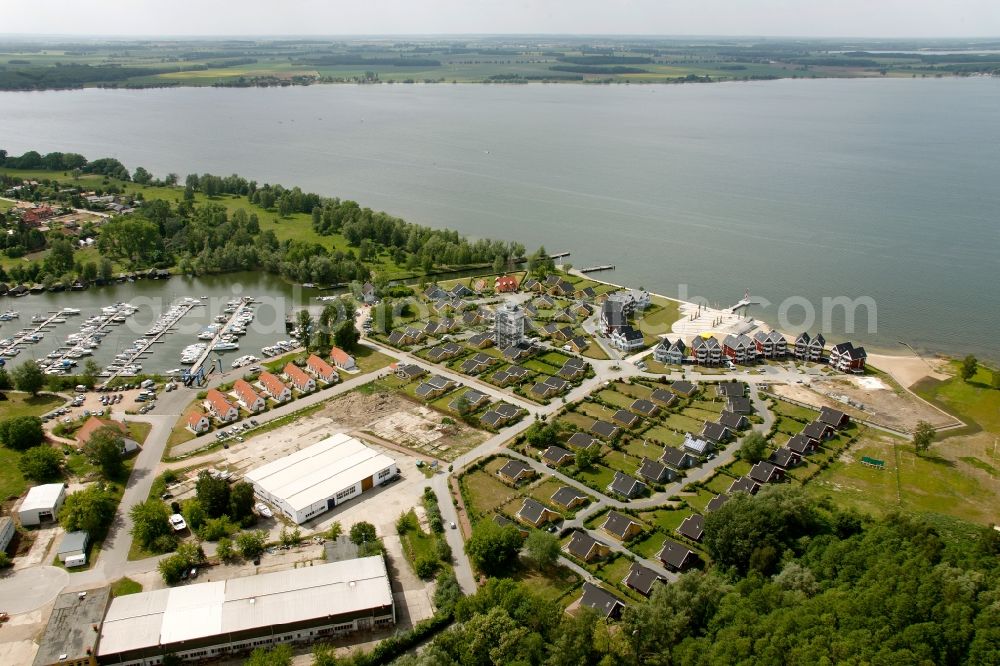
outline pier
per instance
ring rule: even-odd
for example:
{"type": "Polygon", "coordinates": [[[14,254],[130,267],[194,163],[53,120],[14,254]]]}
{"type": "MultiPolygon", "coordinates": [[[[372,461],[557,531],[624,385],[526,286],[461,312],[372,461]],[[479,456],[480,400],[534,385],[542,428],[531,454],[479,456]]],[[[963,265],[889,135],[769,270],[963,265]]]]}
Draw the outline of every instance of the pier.
{"type": "Polygon", "coordinates": [[[109,385],[116,377],[124,375],[124,366],[129,365],[148,352],[154,344],[158,343],[181,318],[186,315],[194,308],[203,304],[199,299],[185,298],[170,308],[170,315],[166,320],[159,323],[159,330],[152,335],[148,335],[143,343],[124,352],[129,356],[128,360],[115,363],[123,367],[111,373],[104,382],[105,386],[109,385]]]}
{"type": "Polygon", "coordinates": [[[579,272],[584,273],[590,273],[616,269],[615,268],[615,265],[608,264],[606,265],[601,265],[583,268],[579,269],[579,272]]]}
{"type": "Polygon", "coordinates": [[[205,362],[213,351],[215,346],[220,340],[230,329],[235,321],[243,315],[252,309],[253,299],[247,297],[243,297],[239,304],[224,325],[218,330],[213,338],[185,376],[196,376],[200,373],[205,362]]]}

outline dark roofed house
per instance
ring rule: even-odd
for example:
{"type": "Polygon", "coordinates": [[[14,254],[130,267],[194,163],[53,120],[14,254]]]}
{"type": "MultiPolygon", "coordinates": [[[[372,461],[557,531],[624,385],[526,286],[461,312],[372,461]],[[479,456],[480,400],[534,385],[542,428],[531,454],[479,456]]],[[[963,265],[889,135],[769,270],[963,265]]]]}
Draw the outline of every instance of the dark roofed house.
{"type": "Polygon", "coordinates": [[[685,519],[677,529],[678,533],[695,541],[700,541],[704,532],[704,518],[698,514],[692,514],[685,519]]]}
{"type": "Polygon", "coordinates": [[[697,391],[697,385],[689,381],[683,380],[673,382],[670,386],[670,389],[677,394],[685,397],[689,397],[697,391]]]}
{"type": "Polygon", "coordinates": [[[717,388],[718,394],[722,397],[726,398],[737,397],[744,397],[746,394],[747,384],[743,382],[732,381],[720,383],[717,388]]]}
{"type": "Polygon", "coordinates": [[[801,463],[801,456],[787,448],[782,447],[772,453],[768,460],[772,464],[784,469],[787,469],[801,463]]]}
{"type": "Polygon", "coordinates": [[[493,410],[489,410],[480,417],[480,422],[489,427],[494,429],[498,429],[504,425],[505,425],[506,421],[500,414],[493,410]]]}
{"type": "Polygon", "coordinates": [[[565,391],[569,386],[566,381],[556,377],[547,377],[544,381],[534,384],[530,390],[531,396],[544,399],[557,395],[565,391]]]}
{"type": "Polygon", "coordinates": [[[664,483],[672,481],[676,477],[676,473],[661,462],[644,457],[637,471],[637,475],[652,483],[664,483]]]}
{"type": "Polygon", "coordinates": [[[668,570],[676,572],[681,572],[696,561],[697,557],[692,550],[670,539],[666,539],[658,557],[668,570]]]}
{"type": "Polygon", "coordinates": [[[652,593],[653,588],[657,581],[663,582],[665,580],[661,576],[652,570],[636,562],[633,562],[627,575],[622,581],[622,584],[634,590],[647,597],[652,593]]]}
{"type": "Polygon", "coordinates": [[[630,405],[629,409],[633,412],[641,416],[652,417],[658,413],[659,409],[656,404],[655,404],[649,400],[641,399],[637,399],[630,405]]]}
{"type": "Polygon", "coordinates": [[[462,347],[452,341],[445,344],[428,349],[427,355],[430,360],[437,362],[455,357],[462,352],[462,347]]]}
{"type": "Polygon", "coordinates": [[[576,432],[567,440],[567,444],[573,448],[580,449],[588,448],[598,442],[594,438],[587,434],[582,432],[576,432]]]}
{"type": "Polygon", "coordinates": [[[590,432],[596,436],[606,441],[612,440],[619,433],[619,428],[613,424],[598,419],[590,428],[590,432]]]}
{"type": "Polygon", "coordinates": [[[510,460],[498,470],[498,475],[507,482],[515,485],[522,480],[532,478],[535,474],[534,470],[527,464],[518,460],[510,460]]]}
{"type": "Polygon", "coordinates": [[[485,394],[474,389],[468,389],[460,396],[450,402],[449,408],[459,413],[466,412],[474,412],[484,405],[489,402],[489,397],[485,394]],[[463,400],[465,404],[465,410],[461,409],[463,400]]]}
{"type": "Polygon", "coordinates": [[[542,461],[548,465],[553,466],[559,466],[572,462],[575,457],[573,453],[559,446],[550,446],[542,453],[542,461]]]}
{"type": "Polygon", "coordinates": [[[692,453],[701,456],[705,456],[712,452],[713,448],[712,444],[707,440],[692,436],[690,433],[685,433],[685,438],[682,445],[683,448],[692,453]]]}
{"type": "Polygon", "coordinates": [[[790,450],[800,455],[806,455],[815,452],[817,447],[817,441],[803,434],[798,434],[789,439],[785,446],[790,450]]]}
{"type": "Polygon", "coordinates": [[[717,444],[725,443],[732,435],[731,431],[725,426],[720,423],[712,422],[706,422],[703,427],[702,437],[717,444]]]}
{"type": "Polygon", "coordinates": [[[762,461],[755,464],[748,475],[751,479],[761,484],[774,482],[783,480],[784,474],[783,470],[768,462],[762,461]]]}
{"type": "Polygon", "coordinates": [[[589,347],[589,342],[585,336],[577,335],[568,340],[568,344],[572,350],[578,353],[581,353],[589,347]]]}
{"type": "Polygon", "coordinates": [[[632,428],[638,425],[641,421],[637,415],[623,409],[618,409],[612,417],[614,421],[615,421],[625,427],[632,428]]]}
{"type": "Polygon", "coordinates": [[[522,342],[516,345],[512,345],[504,349],[502,353],[503,357],[507,360],[513,362],[529,356],[533,353],[534,349],[529,343],[522,342]]]}
{"type": "Polygon", "coordinates": [[[660,460],[676,469],[687,469],[696,464],[697,460],[689,453],[681,449],[666,446],[660,460]]]}
{"type": "Polygon", "coordinates": [[[823,406],[817,420],[827,424],[836,429],[841,429],[847,426],[850,422],[849,416],[843,412],[829,407],[823,406]]]}
{"type": "Polygon", "coordinates": [[[725,410],[720,414],[719,423],[733,431],[738,431],[749,427],[749,421],[744,415],[738,414],[725,410]]]}
{"type": "Polygon", "coordinates": [[[564,486],[560,488],[551,496],[550,501],[558,505],[571,509],[583,504],[587,501],[587,496],[583,493],[575,488],[570,486],[564,486]]]}
{"type": "Polygon", "coordinates": [[[521,408],[515,406],[508,403],[500,403],[494,407],[494,410],[502,416],[508,419],[513,419],[518,417],[521,413],[521,408]]]}
{"type": "Polygon", "coordinates": [[[477,354],[474,356],[466,360],[461,364],[460,368],[463,373],[471,375],[477,375],[488,369],[492,362],[492,358],[484,354],[477,354]],[[483,356],[490,360],[484,360],[477,357],[483,356]]]}
{"type": "Polygon", "coordinates": [[[450,294],[455,298],[462,298],[474,295],[474,292],[470,288],[463,284],[457,284],[450,290],[450,294]]]}
{"type": "Polygon", "coordinates": [[[415,364],[397,364],[395,372],[396,376],[407,381],[417,378],[427,373],[427,370],[415,364]]]}
{"type": "Polygon", "coordinates": [[[573,381],[583,376],[586,372],[587,367],[586,364],[571,363],[568,360],[561,368],[559,371],[559,376],[566,380],[573,381]]]}
{"type": "Polygon", "coordinates": [[[415,388],[415,395],[420,398],[426,400],[432,399],[442,395],[456,386],[456,383],[448,379],[438,375],[433,375],[415,388]]]}
{"type": "Polygon", "coordinates": [[[612,482],[607,486],[607,490],[611,492],[627,498],[632,498],[636,497],[645,491],[646,487],[643,483],[632,477],[621,472],[616,471],[612,482]]]}
{"type": "Polygon", "coordinates": [[[850,342],[845,342],[834,346],[831,351],[829,361],[830,366],[845,373],[864,374],[867,355],[865,349],[859,346],[855,346],[850,342]]]}
{"type": "Polygon", "coordinates": [[[711,513],[719,510],[729,499],[729,495],[725,494],[718,494],[711,500],[707,503],[706,510],[711,513]]]}
{"type": "Polygon", "coordinates": [[[753,410],[752,404],[749,398],[743,397],[732,397],[727,400],[727,405],[726,410],[737,414],[751,414],[753,410]]]}
{"type": "Polygon", "coordinates": [[[596,611],[606,620],[619,619],[626,605],[619,599],[599,586],[584,581],[583,586],[583,593],[580,599],[580,606],[590,608],[596,611]]]}
{"type": "Polygon", "coordinates": [[[637,522],[626,515],[611,510],[602,525],[601,529],[623,541],[627,541],[634,537],[642,532],[642,526],[637,522]]]}
{"type": "Polygon", "coordinates": [[[745,492],[754,495],[759,491],[760,485],[755,481],[745,476],[743,476],[733,482],[727,491],[728,496],[738,492],[745,492]]]}
{"type": "Polygon", "coordinates": [[[468,339],[468,343],[473,346],[480,349],[492,346],[494,343],[494,336],[492,332],[485,332],[483,333],[479,333],[474,335],[468,339]]]}
{"type": "Polygon", "coordinates": [[[831,438],[835,435],[833,427],[828,424],[816,420],[804,426],[806,427],[800,433],[818,442],[831,438]]]}
{"type": "Polygon", "coordinates": [[[517,518],[523,522],[534,527],[538,527],[546,523],[560,518],[559,514],[549,509],[539,502],[531,498],[525,498],[522,505],[517,514],[517,518]]]}
{"type": "Polygon", "coordinates": [[[668,408],[677,400],[677,395],[670,391],[658,388],[653,390],[650,396],[651,401],[663,407],[668,408]]]}
{"type": "Polygon", "coordinates": [[[581,560],[588,562],[604,557],[611,551],[608,545],[595,539],[586,532],[577,530],[564,548],[568,553],[581,560]]]}

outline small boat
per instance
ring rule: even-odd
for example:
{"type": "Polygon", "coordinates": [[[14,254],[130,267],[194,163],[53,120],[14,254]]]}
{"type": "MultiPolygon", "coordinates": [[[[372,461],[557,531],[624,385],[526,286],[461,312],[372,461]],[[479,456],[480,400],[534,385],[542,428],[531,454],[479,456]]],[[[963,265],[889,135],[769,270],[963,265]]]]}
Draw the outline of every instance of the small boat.
{"type": "Polygon", "coordinates": [[[68,307],[64,307],[61,311],[61,314],[66,315],[80,315],[81,311],[80,309],[68,307]]]}
{"type": "Polygon", "coordinates": [[[221,341],[213,344],[213,350],[218,351],[228,351],[235,350],[239,349],[239,345],[235,342],[225,341],[221,341]]]}

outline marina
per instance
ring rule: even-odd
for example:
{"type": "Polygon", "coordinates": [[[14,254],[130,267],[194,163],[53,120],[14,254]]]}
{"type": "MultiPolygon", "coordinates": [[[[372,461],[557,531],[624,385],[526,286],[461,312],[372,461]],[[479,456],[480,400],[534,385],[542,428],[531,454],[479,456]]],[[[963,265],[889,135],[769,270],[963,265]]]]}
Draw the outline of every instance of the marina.
{"type": "Polygon", "coordinates": [[[149,353],[154,344],[158,343],[181,319],[195,308],[204,305],[202,301],[194,298],[186,297],[172,306],[167,312],[162,315],[146,333],[144,337],[134,341],[131,348],[119,353],[115,358],[115,362],[107,366],[100,376],[106,378],[105,385],[110,383],[119,376],[135,376],[142,372],[142,366],[139,360],[144,356],[149,353]]]}

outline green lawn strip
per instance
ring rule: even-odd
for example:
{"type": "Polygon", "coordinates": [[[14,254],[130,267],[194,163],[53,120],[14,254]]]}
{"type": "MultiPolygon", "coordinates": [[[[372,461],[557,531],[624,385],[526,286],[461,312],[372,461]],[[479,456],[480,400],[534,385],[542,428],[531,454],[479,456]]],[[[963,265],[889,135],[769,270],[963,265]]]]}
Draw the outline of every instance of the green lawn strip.
{"type": "Polygon", "coordinates": [[[652,393],[652,389],[641,384],[630,384],[622,382],[615,382],[611,387],[616,392],[632,399],[648,399],[652,393]]]}
{"type": "Polygon", "coordinates": [[[485,516],[501,506],[517,494],[516,490],[504,484],[497,479],[495,473],[482,470],[477,470],[462,477],[462,482],[466,490],[471,504],[468,508],[470,512],[480,516],[485,516]]]}
{"type": "Polygon", "coordinates": [[[621,408],[626,409],[634,402],[634,399],[630,397],[609,389],[605,389],[597,393],[595,397],[607,404],[621,408]]]}
{"type": "Polygon", "coordinates": [[[689,509],[668,509],[664,508],[650,511],[644,511],[639,514],[639,518],[648,524],[653,525],[665,534],[669,535],[673,534],[687,516],[691,515],[692,511],[689,509]]]}
{"type": "Polygon", "coordinates": [[[642,436],[650,441],[654,440],[667,445],[676,447],[681,445],[685,439],[682,433],[675,431],[663,426],[656,426],[645,431],[642,436]]]}
{"type": "Polygon", "coordinates": [[[606,493],[607,486],[613,481],[614,475],[614,471],[608,467],[602,464],[596,464],[588,470],[578,471],[571,477],[594,489],[601,493],[606,493]]]}
{"type": "Polygon", "coordinates": [[[637,541],[630,543],[629,550],[639,556],[653,561],[657,561],[657,556],[663,547],[665,536],[657,532],[653,532],[648,536],[637,541]]]}
{"type": "MultiPolygon", "coordinates": [[[[956,376],[943,381],[928,379],[921,380],[911,387],[918,395],[956,416],[972,427],[965,431],[981,429],[996,435],[1000,434],[1000,391],[990,388],[993,377],[991,369],[981,367],[968,383],[956,376]]],[[[951,369],[957,373],[958,362],[951,364],[951,369]]],[[[948,431],[949,436],[957,431],[948,431]]]]}
{"type": "Polygon", "coordinates": [[[708,491],[713,493],[713,495],[726,493],[733,481],[732,477],[722,474],[714,474],[708,481],[703,484],[708,491]]]}
{"type": "Polygon", "coordinates": [[[143,591],[143,585],[127,577],[124,577],[115,581],[111,585],[111,593],[113,597],[118,597],[138,593],[143,591]]]}
{"type": "Polygon", "coordinates": [[[776,399],[770,408],[776,415],[783,416],[806,423],[813,421],[819,415],[818,411],[799,406],[780,399],[776,399]]]}

